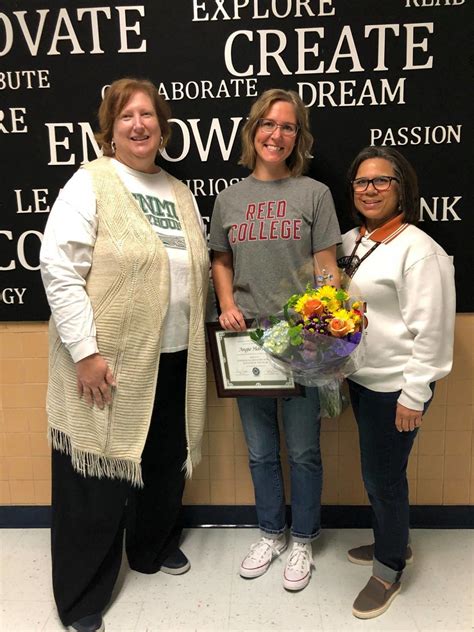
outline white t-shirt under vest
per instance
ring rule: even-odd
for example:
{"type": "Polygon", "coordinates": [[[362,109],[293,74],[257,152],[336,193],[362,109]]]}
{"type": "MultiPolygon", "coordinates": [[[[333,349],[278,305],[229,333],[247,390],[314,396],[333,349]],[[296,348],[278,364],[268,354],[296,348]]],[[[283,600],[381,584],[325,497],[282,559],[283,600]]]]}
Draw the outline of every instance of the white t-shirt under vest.
{"type": "MultiPolygon", "coordinates": [[[[68,348],[75,362],[98,351],[92,312],[85,290],[85,280],[90,269],[97,230],[96,202],[90,174],[84,169],[79,169],[63,187],[51,211],[41,250],[41,258],[49,262],[47,273],[43,275],[49,302],[61,305],[55,308],[55,318],[61,338],[68,348]],[[54,292],[62,296],[58,301],[54,301],[54,292]]],[[[165,173],[147,174],[130,169],[116,160],[111,160],[119,177],[135,199],[166,248],[170,266],[170,297],[168,310],[163,327],[161,352],[176,352],[187,348],[189,325],[189,265],[184,236],[175,209],[176,202],[165,173]]],[[[196,214],[205,233],[203,222],[195,202],[196,214]]]]}

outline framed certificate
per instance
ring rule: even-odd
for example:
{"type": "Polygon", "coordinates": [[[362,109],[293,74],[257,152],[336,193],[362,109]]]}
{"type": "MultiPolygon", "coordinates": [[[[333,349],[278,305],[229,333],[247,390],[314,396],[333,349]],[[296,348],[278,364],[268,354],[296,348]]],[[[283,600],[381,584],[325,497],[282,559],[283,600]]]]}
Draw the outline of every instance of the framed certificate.
{"type": "Polygon", "coordinates": [[[275,397],[282,396],[294,396],[303,394],[303,388],[294,382],[291,373],[279,368],[271,360],[268,354],[251,339],[249,333],[254,330],[248,329],[243,332],[236,332],[222,329],[218,322],[206,323],[218,397],[257,396],[275,397]]]}

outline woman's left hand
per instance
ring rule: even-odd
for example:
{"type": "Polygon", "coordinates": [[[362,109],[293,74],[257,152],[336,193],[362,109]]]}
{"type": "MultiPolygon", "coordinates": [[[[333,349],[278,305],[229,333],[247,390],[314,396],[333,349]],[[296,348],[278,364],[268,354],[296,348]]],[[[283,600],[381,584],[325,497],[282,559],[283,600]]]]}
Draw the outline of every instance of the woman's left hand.
{"type": "Polygon", "coordinates": [[[399,403],[397,403],[395,424],[398,431],[401,432],[412,431],[417,428],[421,426],[422,420],[423,411],[411,409],[404,406],[399,403]]]}

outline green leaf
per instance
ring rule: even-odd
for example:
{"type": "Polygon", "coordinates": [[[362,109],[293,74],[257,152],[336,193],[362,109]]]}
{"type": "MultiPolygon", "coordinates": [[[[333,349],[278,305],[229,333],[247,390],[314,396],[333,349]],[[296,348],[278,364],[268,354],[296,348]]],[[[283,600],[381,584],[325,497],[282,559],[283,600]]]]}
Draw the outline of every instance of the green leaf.
{"type": "Polygon", "coordinates": [[[264,332],[262,329],[258,328],[254,331],[249,333],[250,337],[254,342],[259,343],[259,342],[263,336],[264,332]]]}
{"type": "Polygon", "coordinates": [[[348,293],[344,290],[342,289],[338,289],[335,296],[336,296],[336,299],[342,301],[346,301],[349,297],[348,293]]]}
{"type": "Polygon", "coordinates": [[[300,296],[299,294],[293,294],[288,300],[284,307],[284,309],[294,307],[294,306],[297,302],[300,296]]]}
{"type": "Polygon", "coordinates": [[[303,330],[303,326],[302,324],[298,324],[288,329],[288,333],[290,341],[291,346],[298,346],[303,343],[303,339],[301,333],[302,328],[303,330]]]}

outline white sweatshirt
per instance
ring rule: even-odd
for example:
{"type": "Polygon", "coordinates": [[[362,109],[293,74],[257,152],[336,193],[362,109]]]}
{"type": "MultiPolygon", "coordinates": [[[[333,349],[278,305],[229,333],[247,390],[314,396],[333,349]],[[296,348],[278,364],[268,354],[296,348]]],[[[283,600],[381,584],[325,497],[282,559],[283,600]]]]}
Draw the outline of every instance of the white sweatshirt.
{"type": "MultiPolygon", "coordinates": [[[[365,366],[349,377],[352,381],[377,392],[393,392],[401,389],[399,403],[414,410],[423,410],[423,404],[431,398],[430,383],[443,377],[449,373],[452,363],[455,311],[454,269],[451,257],[428,235],[413,225],[405,225],[392,232],[393,238],[381,243],[360,265],[352,279],[367,304],[367,352],[365,366]]],[[[356,228],[344,234],[339,256],[351,254],[360,231],[356,228]]],[[[373,247],[375,242],[383,240],[387,235],[379,231],[378,238],[374,241],[369,233],[362,237],[356,253],[360,259],[373,247]]]]}

